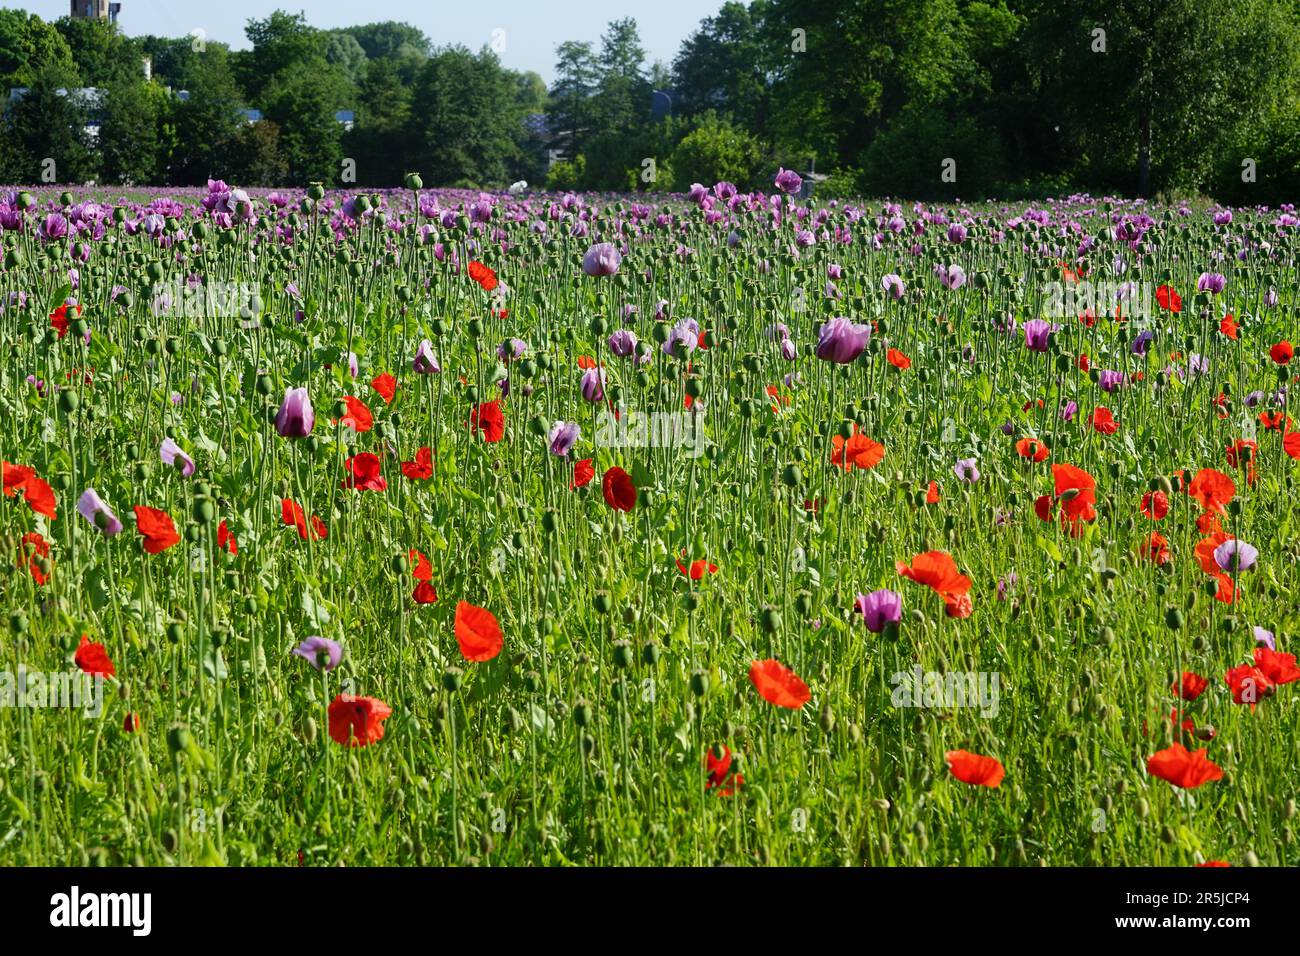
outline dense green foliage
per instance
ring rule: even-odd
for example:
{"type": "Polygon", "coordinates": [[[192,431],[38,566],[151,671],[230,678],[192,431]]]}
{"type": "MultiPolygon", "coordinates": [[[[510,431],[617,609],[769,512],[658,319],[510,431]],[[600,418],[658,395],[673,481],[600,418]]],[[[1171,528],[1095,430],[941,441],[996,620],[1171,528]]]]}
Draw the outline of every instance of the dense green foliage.
{"type": "Polygon", "coordinates": [[[126,37],[106,23],[64,18],[51,25],[18,10],[0,10],[0,92],[25,86],[45,91],[89,86],[113,91],[107,102],[78,102],[44,113],[39,124],[9,103],[0,153],[0,182],[40,182],[44,158],[55,158],[58,181],[195,184],[214,176],[253,185],[397,185],[405,169],[422,168],[429,184],[497,188],[519,179],[556,188],[672,190],[729,179],[743,189],[768,184],[779,166],[828,174],[823,195],[886,194],[942,199],[1021,196],[1077,190],[1145,195],[1202,193],[1236,203],[1287,203],[1300,194],[1300,8],[1291,0],[1109,0],[757,0],[726,3],[688,36],[671,64],[648,63],[634,19],[612,21],[598,43],[570,41],[557,46],[554,84],[505,68],[494,50],[441,46],[414,27],[392,21],[325,31],[281,10],[245,25],[251,49],[237,52],[202,37],[126,37]],[[106,141],[97,150],[79,130],[96,126],[106,141]],[[154,79],[146,81],[139,59],[150,56],[154,79]],[[334,118],[345,109],[356,116],[350,128],[334,118]],[[262,113],[251,130],[242,109],[262,113]],[[137,142],[139,155],[125,157],[123,146],[137,142]]]}

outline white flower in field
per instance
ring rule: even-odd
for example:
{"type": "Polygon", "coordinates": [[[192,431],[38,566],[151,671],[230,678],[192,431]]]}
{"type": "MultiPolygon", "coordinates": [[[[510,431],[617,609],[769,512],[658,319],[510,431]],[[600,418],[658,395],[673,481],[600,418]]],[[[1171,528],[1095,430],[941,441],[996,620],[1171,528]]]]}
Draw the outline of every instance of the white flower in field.
{"type": "Polygon", "coordinates": [[[508,192],[512,195],[518,195],[524,192],[528,187],[528,182],[521,180],[514,183],[509,187],[508,192]]]}

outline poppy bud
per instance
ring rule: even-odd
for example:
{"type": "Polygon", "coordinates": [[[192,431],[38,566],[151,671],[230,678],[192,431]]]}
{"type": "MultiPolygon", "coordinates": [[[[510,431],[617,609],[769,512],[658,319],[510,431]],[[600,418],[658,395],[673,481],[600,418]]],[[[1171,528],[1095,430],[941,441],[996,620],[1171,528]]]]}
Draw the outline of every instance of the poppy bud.
{"type": "Polygon", "coordinates": [[[787,487],[795,488],[802,484],[802,475],[801,470],[797,464],[789,464],[783,469],[781,477],[783,482],[787,487]]]}
{"type": "Polygon", "coordinates": [[[60,410],[66,414],[71,414],[75,412],[79,406],[80,400],[77,392],[68,390],[60,391],[58,406],[60,410]]]}

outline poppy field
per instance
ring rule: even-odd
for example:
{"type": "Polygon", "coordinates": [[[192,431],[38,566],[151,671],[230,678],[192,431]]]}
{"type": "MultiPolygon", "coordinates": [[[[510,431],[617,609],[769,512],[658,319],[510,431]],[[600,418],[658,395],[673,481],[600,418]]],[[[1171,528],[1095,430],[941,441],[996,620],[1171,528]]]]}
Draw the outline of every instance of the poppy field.
{"type": "Polygon", "coordinates": [[[1289,396],[1300,380],[1300,222],[1294,210],[1074,196],[1030,204],[801,200],[799,176],[782,169],[769,189],[747,194],[724,182],[649,203],[635,195],[424,190],[417,175],[391,191],[181,189],[135,194],[0,189],[0,610],[0,863],[27,865],[729,865],[1006,866],[1294,865],[1300,749],[1300,551],[1295,504],[1300,438],[1289,396]]]}

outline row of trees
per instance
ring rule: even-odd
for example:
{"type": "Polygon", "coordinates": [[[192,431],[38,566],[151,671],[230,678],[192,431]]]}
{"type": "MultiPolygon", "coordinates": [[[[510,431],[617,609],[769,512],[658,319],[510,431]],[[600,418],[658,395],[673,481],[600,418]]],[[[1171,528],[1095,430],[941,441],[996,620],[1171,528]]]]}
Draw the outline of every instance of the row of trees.
{"type": "Polygon", "coordinates": [[[613,21],[599,43],[562,42],[551,89],[536,74],[508,71],[490,49],[438,48],[414,26],[389,22],[325,31],[282,11],[246,25],[251,49],[239,52],[200,38],[128,38],[104,22],[66,19],[49,24],[19,11],[0,9],[0,88],[29,87],[6,111],[0,146],[0,181],[38,180],[44,158],[56,160],[59,180],[191,184],[216,176],[246,184],[338,183],[351,167],[359,185],[396,185],[405,170],[419,170],[429,184],[499,186],[520,178],[561,188],[663,190],[726,179],[742,187],[768,185],[777,166],[827,173],[822,193],[907,195],[924,198],[1035,195],[1078,189],[1132,193],[1209,193],[1228,202],[1276,202],[1300,197],[1300,5],[1290,0],[916,0],[757,0],[726,3],[687,37],[672,64],[648,64],[634,19],[613,21]],[[102,90],[96,103],[58,92],[87,85],[102,90]],[[333,118],[337,110],[356,111],[350,132],[333,118]],[[152,58],[154,79],[145,81],[140,60],[152,58]],[[244,107],[260,109],[262,120],[248,124],[244,107]],[[85,128],[97,120],[98,140],[90,143],[85,128]]]}

